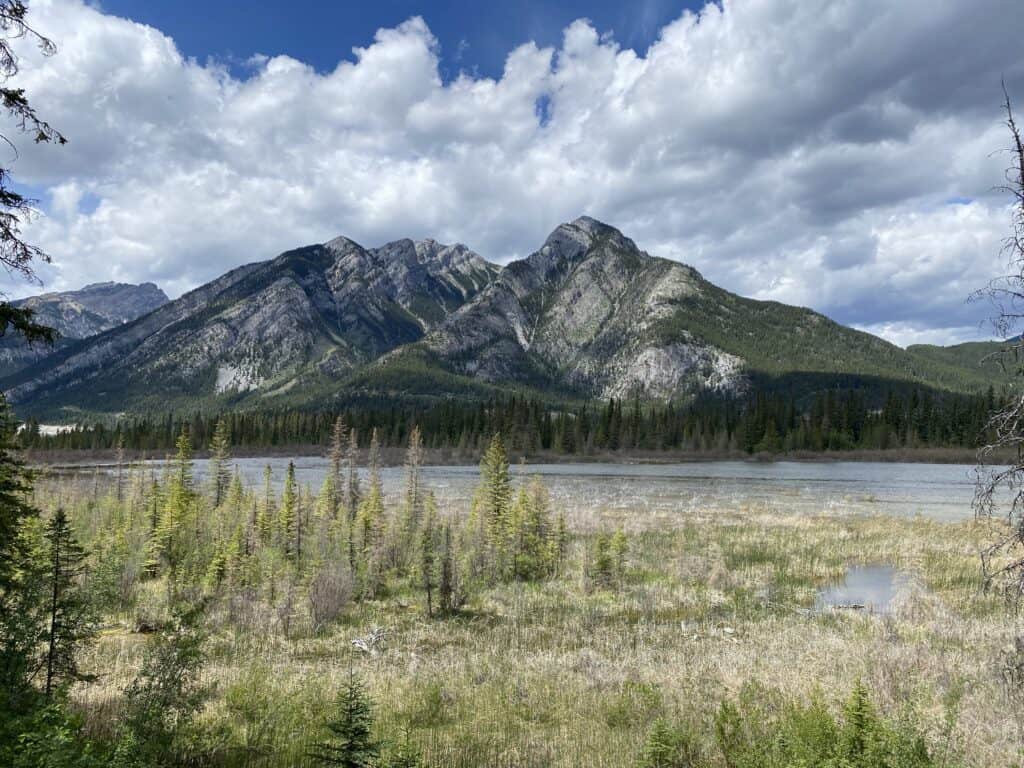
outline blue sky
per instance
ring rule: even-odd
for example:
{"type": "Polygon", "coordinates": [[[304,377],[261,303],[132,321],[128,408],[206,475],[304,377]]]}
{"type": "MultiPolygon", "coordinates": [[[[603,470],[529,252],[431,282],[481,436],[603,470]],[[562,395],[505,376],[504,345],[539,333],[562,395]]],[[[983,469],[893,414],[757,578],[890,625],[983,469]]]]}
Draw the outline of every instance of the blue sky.
{"type": "Polygon", "coordinates": [[[292,0],[286,3],[257,0],[245,3],[245,12],[239,12],[240,3],[205,0],[102,0],[103,10],[153,26],[172,36],[184,54],[203,60],[211,55],[225,62],[241,62],[258,53],[270,56],[285,54],[314,65],[321,73],[334,69],[340,57],[348,58],[353,47],[366,45],[379,27],[395,27],[412,16],[423,16],[441,46],[442,71],[446,79],[465,69],[489,77],[500,76],[507,53],[522,43],[533,41],[544,47],[559,44],[563,29],[576,19],[589,18],[600,32],[613,33],[619,43],[641,52],[655,39],[662,25],[678,17],[685,8],[699,9],[703,3],[662,0],[640,0],[636,2],[610,2],[606,0],[565,0],[558,2],[527,0],[492,2],[407,2],[396,0],[378,0],[374,2],[325,2],[314,0],[292,0]]]}
{"type": "MultiPolygon", "coordinates": [[[[371,247],[405,237],[463,243],[500,265],[533,252],[559,223],[587,214],[617,227],[651,254],[688,263],[717,285],[743,295],[808,307],[901,344],[985,338],[988,307],[964,300],[1005,268],[999,247],[1009,228],[1008,198],[996,189],[1003,177],[1005,136],[1000,79],[1024,104],[1024,18],[1017,0],[725,0],[718,4],[571,2],[440,3],[200,2],[189,0],[32,0],[31,21],[58,44],[58,54],[44,60],[27,44],[18,80],[39,112],[70,138],[67,147],[20,145],[12,177],[44,202],[46,213],[25,231],[55,258],[39,272],[49,290],[73,289],[95,280],[154,281],[173,297],[248,262],[342,235],[371,247]]],[[[21,297],[39,288],[0,277],[0,290],[21,297]]]]}

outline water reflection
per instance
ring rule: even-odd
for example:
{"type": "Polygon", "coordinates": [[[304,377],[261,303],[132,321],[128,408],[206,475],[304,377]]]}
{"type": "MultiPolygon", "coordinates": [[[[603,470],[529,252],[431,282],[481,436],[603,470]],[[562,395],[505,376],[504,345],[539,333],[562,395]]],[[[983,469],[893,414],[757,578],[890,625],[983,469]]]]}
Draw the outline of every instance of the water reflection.
{"type": "Polygon", "coordinates": [[[829,586],[820,591],[816,603],[816,609],[820,611],[835,608],[859,610],[877,614],[887,614],[892,612],[897,597],[910,587],[910,576],[890,565],[867,565],[849,567],[842,583],[829,586]]]}

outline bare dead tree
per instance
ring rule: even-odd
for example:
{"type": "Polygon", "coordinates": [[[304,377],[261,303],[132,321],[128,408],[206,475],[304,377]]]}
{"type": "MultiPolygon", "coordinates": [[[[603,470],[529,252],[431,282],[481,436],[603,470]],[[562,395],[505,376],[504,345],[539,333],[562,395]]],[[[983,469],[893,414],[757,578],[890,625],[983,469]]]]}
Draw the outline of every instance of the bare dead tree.
{"type": "MultiPolygon", "coordinates": [[[[1010,391],[1002,404],[990,416],[985,429],[986,437],[978,453],[974,506],[976,516],[993,522],[993,539],[981,556],[986,589],[1000,589],[1017,609],[1024,594],[1024,387],[1010,391]]],[[[1004,83],[1004,108],[1011,141],[1008,149],[1011,159],[1005,175],[1005,184],[998,188],[1012,196],[1011,233],[1004,241],[1003,252],[1007,260],[1007,273],[997,278],[972,298],[984,298],[991,301],[996,311],[992,321],[998,336],[1009,340],[994,356],[1004,369],[1019,376],[1024,376],[1024,338],[1020,334],[1024,318],[1024,141],[1014,115],[1010,98],[1004,83]]]]}

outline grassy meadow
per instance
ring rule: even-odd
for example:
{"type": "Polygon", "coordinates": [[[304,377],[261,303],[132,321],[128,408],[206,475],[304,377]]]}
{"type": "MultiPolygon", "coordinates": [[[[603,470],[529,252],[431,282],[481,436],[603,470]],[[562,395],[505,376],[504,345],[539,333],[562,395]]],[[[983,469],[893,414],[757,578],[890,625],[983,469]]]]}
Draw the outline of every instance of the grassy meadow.
{"type": "MultiPolygon", "coordinates": [[[[370,595],[348,586],[326,614],[315,574],[330,557],[311,542],[305,572],[290,570],[280,557],[265,554],[258,579],[244,582],[193,575],[191,590],[205,597],[203,705],[178,736],[179,763],[200,765],[313,765],[310,755],[341,687],[357,674],[373,702],[374,734],[390,744],[412,743],[428,766],[536,766],[735,765],[721,747],[722,702],[734,703],[753,720],[811,705],[837,715],[859,681],[882,718],[913,725],[936,765],[1019,766],[1024,704],[1007,680],[1017,623],[1000,598],[981,593],[978,551],[991,536],[988,523],[950,523],[876,516],[790,515],[743,506],[678,514],[565,508],[566,552],[545,579],[480,581],[455,611],[428,616],[422,580],[413,569],[394,569],[370,595]],[[888,563],[912,575],[889,614],[877,616],[854,610],[813,610],[819,588],[842,579],[849,565],[888,563]],[[657,722],[685,733],[686,749],[676,762],[653,763],[643,750],[657,722]],[[595,563],[608,534],[621,530],[626,546],[609,578],[595,576],[595,563]]],[[[83,652],[82,663],[98,680],[75,685],[70,697],[91,737],[114,738],[126,690],[139,669],[153,629],[168,619],[171,575],[145,575],[146,543],[161,481],[150,467],[122,474],[44,474],[37,479],[33,500],[46,515],[60,505],[68,511],[80,542],[95,555],[90,571],[98,592],[107,595],[99,634],[83,652]]],[[[203,489],[191,539],[206,563],[218,557],[207,545],[232,539],[231,526],[203,489]]],[[[284,504],[246,487],[232,503],[255,521],[258,507],[284,504]]],[[[317,519],[316,489],[296,490],[295,504],[317,519]]],[[[468,510],[440,510],[440,517],[464,518],[468,510]]],[[[384,509],[401,507],[402,499],[386,498],[384,509]]]]}

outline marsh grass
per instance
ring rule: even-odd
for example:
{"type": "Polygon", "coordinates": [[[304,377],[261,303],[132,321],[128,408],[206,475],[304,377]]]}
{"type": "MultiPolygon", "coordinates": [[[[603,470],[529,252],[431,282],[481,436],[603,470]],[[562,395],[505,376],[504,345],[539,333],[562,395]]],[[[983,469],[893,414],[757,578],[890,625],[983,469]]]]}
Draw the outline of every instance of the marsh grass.
{"type": "MultiPolygon", "coordinates": [[[[991,768],[1021,764],[1016,706],[1000,684],[998,662],[1017,630],[1000,599],[982,594],[978,553],[988,531],[980,524],[826,514],[808,517],[740,505],[727,509],[687,510],[685,514],[566,509],[574,538],[562,576],[542,583],[506,583],[477,593],[459,616],[427,619],[420,592],[410,583],[396,582],[383,598],[354,604],[317,631],[302,600],[285,628],[277,608],[261,596],[237,595],[217,602],[209,615],[208,661],[203,674],[211,695],[191,736],[192,749],[215,765],[304,765],[337,690],[354,669],[372,695],[379,734],[395,742],[407,731],[431,766],[635,766],[647,733],[658,718],[684,726],[710,765],[721,764],[712,731],[716,709],[752,682],[775,692],[783,700],[806,702],[819,698],[835,712],[860,679],[882,712],[894,718],[914,709],[933,752],[991,768]],[[857,565],[890,564],[913,576],[892,614],[880,618],[849,611],[814,612],[817,591],[857,565]],[[594,534],[619,528],[629,535],[628,569],[619,583],[604,589],[587,578],[585,564],[594,534]],[[387,628],[387,639],[377,654],[362,653],[350,642],[374,627],[387,628]]],[[[84,664],[101,675],[101,682],[76,689],[75,698],[91,734],[112,734],[123,690],[138,670],[146,637],[134,629],[166,618],[166,592],[161,581],[138,581],[130,605],[112,612],[84,664]]],[[[102,534],[101,498],[74,504],[81,535],[87,541],[102,534]]],[[[43,507],[74,500],[73,492],[43,486],[37,495],[43,507]]]]}

